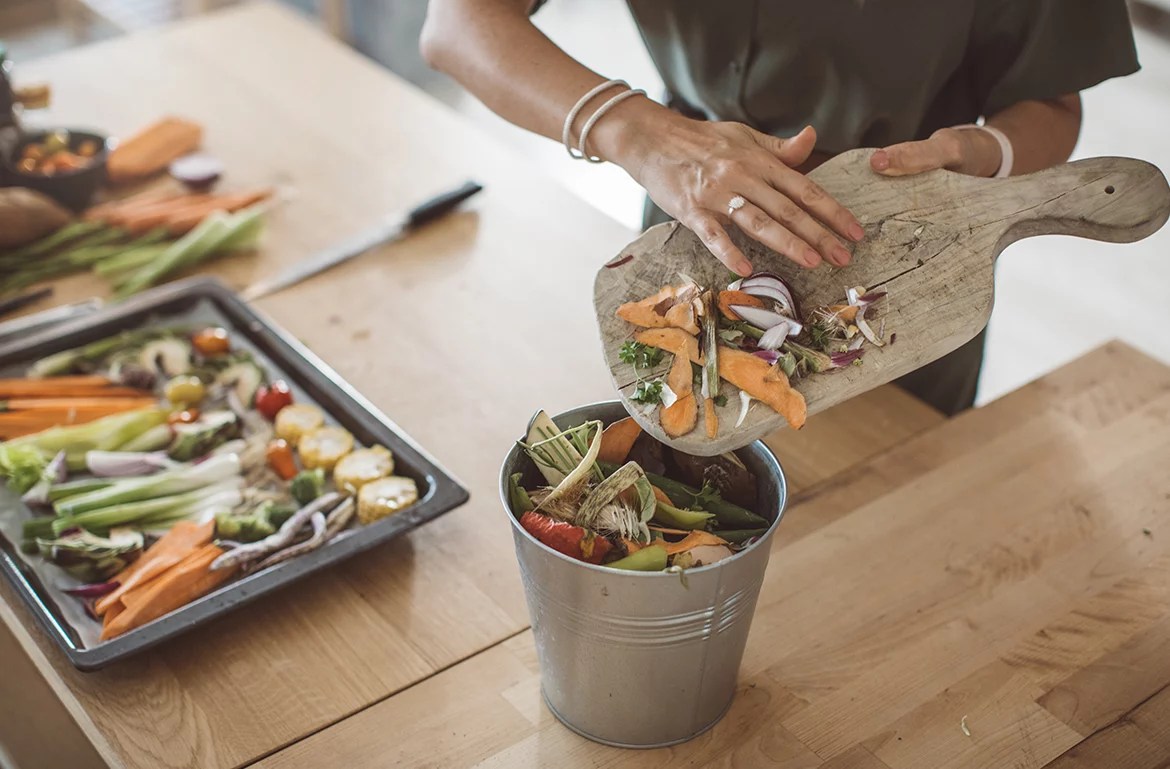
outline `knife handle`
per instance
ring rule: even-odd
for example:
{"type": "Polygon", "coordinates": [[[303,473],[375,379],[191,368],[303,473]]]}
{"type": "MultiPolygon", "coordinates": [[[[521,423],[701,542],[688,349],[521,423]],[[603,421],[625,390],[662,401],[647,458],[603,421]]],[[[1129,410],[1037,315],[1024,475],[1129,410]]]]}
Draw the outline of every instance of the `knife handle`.
{"type": "Polygon", "coordinates": [[[468,180],[462,187],[439,195],[425,202],[408,212],[406,223],[408,227],[415,227],[423,225],[448,213],[466,200],[482,190],[482,185],[468,180]]]}

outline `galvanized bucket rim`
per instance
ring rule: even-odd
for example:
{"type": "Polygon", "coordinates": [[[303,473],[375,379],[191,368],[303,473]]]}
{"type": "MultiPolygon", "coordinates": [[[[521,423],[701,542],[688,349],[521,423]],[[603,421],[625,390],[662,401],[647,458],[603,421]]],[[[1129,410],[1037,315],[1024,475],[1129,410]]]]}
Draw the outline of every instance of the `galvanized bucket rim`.
{"type": "MultiPolygon", "coordinates": [[[[499,491],[503,509],[514,530],[546,552],[567,563],[611,576],[619,575],[634,578],[679,578],[680,574],[703,573],[716,570],[740,558],[754,548],[765,542],[770,543],[771,536],[787,508],[788,495],[786,478],[778,460],[770,448],[760,439],[743,448],[753,447],[761,450],[763,461],[776,473],[778,490],[778,509],[776,517],[753,545],[713,564],[686,569],[680,572],[665,571],[649,572],[630,570],[619,570],[578,560],[562,553],[542,543],[520,525],[518,517],[513,514],[508,497],[508,468],[522,451],[517,438],[501,464],[499,491]]],[[[619,400],[607,400],[582,405],[551,416],[554,422],[567,414],[587,409],[601,409],[614,406],[624,407],[619,400]]]]}

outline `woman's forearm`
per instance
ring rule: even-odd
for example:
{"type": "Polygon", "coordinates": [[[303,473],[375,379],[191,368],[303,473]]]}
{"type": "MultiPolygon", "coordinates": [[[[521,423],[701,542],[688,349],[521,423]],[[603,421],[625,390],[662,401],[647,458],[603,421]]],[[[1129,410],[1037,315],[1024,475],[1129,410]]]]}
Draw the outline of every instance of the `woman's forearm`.
{"type": "MultiPolygon", "coordinates": [[[[529,21],[530,0],[430,0],[420,45],[424,57],[430,65],[452,76],[494,112],[514,124],[559,142],[566,116],[583,94],[606,80],[565,53],[529,21]]],[[[634,116],[644,117],[649,110],[659,119],[669,120],[673,113],[640,97],[617,105],[591,134],[590,150],[621,164],[624,135],[620,128],[634,116]]],[[[592,111],[618,92],[617,88],[598,95],[586,105],[573,127],[573,140],[592,111]]]]}
{"type": "MultiPolygon", "coordinates": [[[[805,267],[816,267],[823,259],[842,267],[852,258],[843,241],[859,241],[865,234],[855,217],[808,178],[793,169],[807,160],[815,143],[815,133],[807,128],[791,140],[765,135],[745,125],[690,120],[640,95],[616,103],[591,129],[585,151],[623,167],[664,211],[691,229],[720,261],[741,275],[750,275],[753,267],[725,231],[728,220],[736,223],[746,234],[805,267]]],[[[430,65],[451,75],[492,110],[512,123],[552,139],[561,139],[566,117],[581,98],[607,79],[576,62],[539,31],[528,18],[532,0],[431,0],[419,48],[430,65]]],[[[611,87],[584,104],[569,133],[573,143],[598,108],[621,91],[611,87]]]]}
{"type": "Polygon", "coordinates": [[[1025,174],[1063,163],[1071,156],[1078,139],[1081,122],[1081,103],[1079,94],[1072,94],[1056,99],[1040,101],[1032,100],[1019,102],[989,117],[987,123],[1003,132],[1011,140],[1014,157],[1012,175],[1025,174]]]}

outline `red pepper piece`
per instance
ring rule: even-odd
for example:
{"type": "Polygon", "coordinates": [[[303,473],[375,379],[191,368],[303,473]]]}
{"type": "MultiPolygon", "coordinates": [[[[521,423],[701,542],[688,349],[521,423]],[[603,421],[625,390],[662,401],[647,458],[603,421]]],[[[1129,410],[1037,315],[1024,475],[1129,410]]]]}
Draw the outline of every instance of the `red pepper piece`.
{"type": "Polygon", "coordinates": [[[521,526],[539,541],[549,547],[570,557],[590,563],[596,564],[601,562],[613,547],[605,537],[599,537],[581,527],[553,519],[546,515],[532,511],[527,511],[519,518],[521,526]]]}

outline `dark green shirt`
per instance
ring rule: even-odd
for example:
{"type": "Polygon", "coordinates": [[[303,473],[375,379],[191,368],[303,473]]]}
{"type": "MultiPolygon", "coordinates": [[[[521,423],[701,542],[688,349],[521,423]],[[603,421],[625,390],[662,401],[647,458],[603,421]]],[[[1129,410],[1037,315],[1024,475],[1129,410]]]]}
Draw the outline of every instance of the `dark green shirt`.
{"type": "Polygon", "coordinates": [[[972,122],[1022,100],[1051,98],[1082,90],[1107,79],[1136,72],[1138,65],[1125,0],[626,0],[670,96],[710,119],[741,121],[773,135],[792,135],[809,123],[819,131],[818,149],[833,153],[863,146],[877,146],[925,137],[940,127],[972,122]]]}

